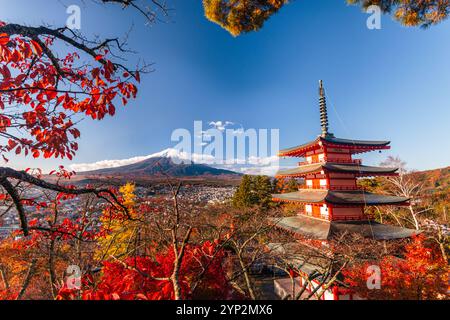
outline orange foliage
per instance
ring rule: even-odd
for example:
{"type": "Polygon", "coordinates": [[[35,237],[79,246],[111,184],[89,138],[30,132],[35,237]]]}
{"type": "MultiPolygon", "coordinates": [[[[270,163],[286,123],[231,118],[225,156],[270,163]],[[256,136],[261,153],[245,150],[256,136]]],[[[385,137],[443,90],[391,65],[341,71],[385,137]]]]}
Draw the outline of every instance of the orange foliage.
{"type": "Polygon", "coordinates": [[[443,260],[439,252],[433,248],[426,245],[424,236],[416,236],[412,242],[405,247],[404,259],[388,256],[378,262],[370,263],[360,266],[356,266],[344,272],[345,282],[360,296],[364,298],[386,300],[384,299],[403,300],[443,299],[448,298],[447,293],[449,269],[447,262],[443,260]],[[369,289],[367,285],[367,280],[370,275],[367,272],[369,265],[378,265],[381,270],[381,289],[369,289]]]}

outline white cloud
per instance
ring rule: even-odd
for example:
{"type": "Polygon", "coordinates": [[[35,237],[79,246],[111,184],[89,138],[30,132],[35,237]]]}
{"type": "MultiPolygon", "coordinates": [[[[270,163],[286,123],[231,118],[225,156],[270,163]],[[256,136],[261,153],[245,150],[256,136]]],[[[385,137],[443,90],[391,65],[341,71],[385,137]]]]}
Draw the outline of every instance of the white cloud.
{"type": "Polygon", "coordinates": [[[145,160],[149,158],[144,156],[142,157],[134,157],[129,159],[117,160],[104,160],[92,163],[86,163],[74,164],[70,165],[71,170],[78,172],[91,171],[101,169],[112,168],[124,166],[140,162],[145,160]]]}
{"type": "Polygon", "coordinates": [[[209,122],[209,125],[214,128],[222,132],[228,127],[235,125],[235,123],[230,121],[222,121],[218,120],[220,121],[213,121],[209,122]]]}

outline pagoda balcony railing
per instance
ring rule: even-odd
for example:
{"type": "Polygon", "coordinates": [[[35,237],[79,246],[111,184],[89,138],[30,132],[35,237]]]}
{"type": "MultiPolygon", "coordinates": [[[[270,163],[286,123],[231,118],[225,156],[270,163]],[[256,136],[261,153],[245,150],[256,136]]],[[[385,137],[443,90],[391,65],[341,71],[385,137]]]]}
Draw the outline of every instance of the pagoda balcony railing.
{"type": "Polygon", "coordinates": [[[308,165],[318,163],[320,162],[314,162],[302,161],[304,162],[299,162],[298,164],[299,166],[308,165]]]}
{"type": "Polygon", "coordinates": [[[372,215],[363,215],[365,216],[357,215],[345,215],[337,217],[332,217],[331,221],[357,221],[374,220],[376,216],[372,215]]]}
{"type": "Polygon", "coordinates": [[[318,186],[320,187],[314,186],[303,186],[298,189],[301,189],[316,190],[328,190],[328,186],[318,186]]]}
{"type": "Polygon", "coordinates": [[[327,162],[336,163],[349,164],[353,164],[362,165],[362,159],[354,159],[350,160],[338,159],[329,159],[325,157],[319,161],[307,161],[299,162],[298,164],[299,166],[308,165],[314,164],[327,162]]]}
{"type": "Polygon", "coordinates": [[[350,191],[363,190],[363,188],[356,186],[318,186],[320,187],[314,186],[303,186],[299,188],[301,189],[305,189],[314,190],[314,189],[319,190],[323,190],[342,191],[350,191]]]}
{"type": "Polygon", "coordinates": [[[338,190],[349,191],[361,190],[361,188],[357,186],[331,186],[330,185],[329,190],[340,191],[338,190]]]}

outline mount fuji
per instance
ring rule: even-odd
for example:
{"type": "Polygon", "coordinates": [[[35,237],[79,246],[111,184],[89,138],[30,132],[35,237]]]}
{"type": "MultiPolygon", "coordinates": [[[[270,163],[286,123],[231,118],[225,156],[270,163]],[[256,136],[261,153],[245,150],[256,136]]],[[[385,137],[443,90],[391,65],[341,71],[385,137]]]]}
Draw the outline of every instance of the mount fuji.
{"type": "Polygon", "coordinates": [[[233,171],[209,166],[208,163],[213,163],[214,158],[206,158],[200,155],[192,154],[191,156],[187,153],[174,149],[170,148],[154,154],[122,160],[106,160],[88,164],[76,164],[71,166],[72,169],[78,172],[78,174],[85,176],[127,176],[144,178],[155,177],[160,177],[166,175],[173,177],[180,177],[219,176],[224,178],[229,177],[238,177],[242,174],[233,171]]]}

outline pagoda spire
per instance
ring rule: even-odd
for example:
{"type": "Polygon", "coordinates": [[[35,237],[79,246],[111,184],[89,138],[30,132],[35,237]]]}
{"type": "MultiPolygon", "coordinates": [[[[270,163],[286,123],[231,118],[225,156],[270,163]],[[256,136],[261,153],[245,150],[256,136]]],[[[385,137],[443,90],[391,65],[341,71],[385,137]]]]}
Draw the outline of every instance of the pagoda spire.
{"type": "Polygon", "coordinates": [[[324,137],[331,136],[333,135],[328,132],[329,127],[327,109],[325,93],[325,90],[323,86],[323,82],[321,79],[319,82],[319,93],[320,99],[319,97],[320,112],[320,116],[322,133],[321,136],[324,137]]]}

